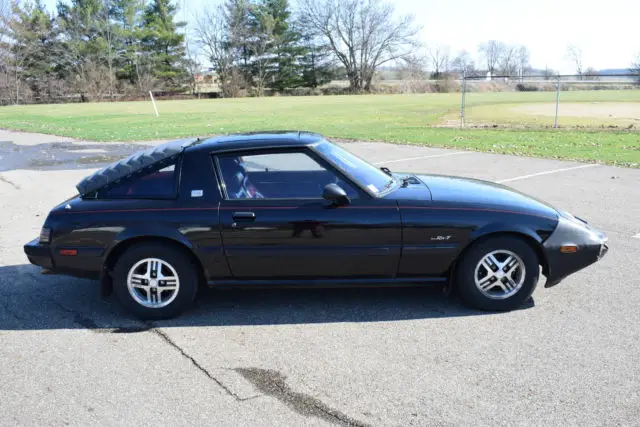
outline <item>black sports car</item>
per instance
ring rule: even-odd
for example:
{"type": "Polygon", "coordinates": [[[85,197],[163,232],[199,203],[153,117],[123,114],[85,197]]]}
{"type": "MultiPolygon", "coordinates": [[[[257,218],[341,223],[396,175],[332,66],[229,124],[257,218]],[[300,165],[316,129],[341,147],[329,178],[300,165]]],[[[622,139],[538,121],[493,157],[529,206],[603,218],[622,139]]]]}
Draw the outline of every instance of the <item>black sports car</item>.
{"type": "Polygon", "coordinates": [[[452,284],[470,306],[491,310],[515,309],[532,294],[542,269],[548,287],[600,259],[607,252],[606,237],[580,219],[500,184],[448,176],[396,173],[375,167],[317,134],[298,132],[273,132],[175,141],[134,154],[89,176],[77,184],[78,195],[51,210],[39,237],[23,247],[31,263],[55,273],[100,279],[106,296],[113,290],[126,308],[141,318],[171,318],[189,307],[200,285],[329,285],[452,284]]]}

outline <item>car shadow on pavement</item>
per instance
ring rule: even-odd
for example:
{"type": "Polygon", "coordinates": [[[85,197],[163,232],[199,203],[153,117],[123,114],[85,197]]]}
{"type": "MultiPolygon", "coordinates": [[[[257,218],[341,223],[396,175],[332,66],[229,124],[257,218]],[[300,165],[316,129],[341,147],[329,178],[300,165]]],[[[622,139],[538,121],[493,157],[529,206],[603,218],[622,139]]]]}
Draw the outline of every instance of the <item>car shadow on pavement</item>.
{"type": "MultiPolygon", "coordinates": [[[[116,333],[137,332],[156,327],[175,327],[294,324],[348,322],[375,322],[502,314],[469,309],[463,306],[457,295],[445,295],[440,287],[337,288],[321,289],[202,289],[195,304],[189,311],[178,318],[150,323],[137,320],[128,315],[113,296],[101,299],[98,282],[61,276],[42,275],[37,267],[29,265],[0,266],[0,330],[88,329],[116,333]]],[[[535,306],[534,300],[530,299],[521,309],[526,309],[535,306]]]]}

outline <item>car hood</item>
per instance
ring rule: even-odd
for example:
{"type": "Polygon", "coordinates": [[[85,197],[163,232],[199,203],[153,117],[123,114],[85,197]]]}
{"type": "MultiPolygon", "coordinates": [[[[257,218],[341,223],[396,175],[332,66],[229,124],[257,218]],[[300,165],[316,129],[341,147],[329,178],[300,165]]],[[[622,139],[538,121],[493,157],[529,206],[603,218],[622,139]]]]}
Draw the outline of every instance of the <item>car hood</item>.
{"type": "Polygon", "coordinates": [[[429,200],[440,205],[460,205],[518,211],[525,211],[557,219],[559,212],[553,206],[543,201],[501,184],[469,178],[441,175],[430,175],[412,175],[427,187],[429,191],[419,191],[418,185],[409,185],[394,192],[393,196],[400,202],[421,201],[429,200]]]}

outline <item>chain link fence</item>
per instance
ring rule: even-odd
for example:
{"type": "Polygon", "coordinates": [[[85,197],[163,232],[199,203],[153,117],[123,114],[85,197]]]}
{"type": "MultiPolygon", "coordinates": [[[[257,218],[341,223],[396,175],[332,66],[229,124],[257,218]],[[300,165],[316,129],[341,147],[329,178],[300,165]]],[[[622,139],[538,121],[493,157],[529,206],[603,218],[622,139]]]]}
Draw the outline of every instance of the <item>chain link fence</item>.
{"type": "Polygon", "coordinates": [[[612,74],[607,75],[504,76],[484,77],[468,77],[461,79],[461,102],[459,120],[459,127],[549,128],[628,129],[640,129],[640,83],[636,74],[612,74]]]}

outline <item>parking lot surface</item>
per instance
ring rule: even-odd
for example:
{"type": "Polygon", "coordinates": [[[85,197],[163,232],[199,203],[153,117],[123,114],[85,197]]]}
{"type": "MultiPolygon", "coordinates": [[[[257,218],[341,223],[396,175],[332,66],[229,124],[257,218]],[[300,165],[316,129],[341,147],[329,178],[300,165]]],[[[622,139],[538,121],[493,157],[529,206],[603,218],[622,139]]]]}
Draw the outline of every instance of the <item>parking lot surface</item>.
{"type": "Polygon", "coordinates": [[[101,300],[97,283],[66,277],[41,275],[25,258],[21,245],[37,236],[49,209],[75,193],[75,184],[93,169],[144,145],[77,142],[58,137],[0,131],[0,425],[313,425],[380,426],[556,424],[572,425],[639,424],[640,404],[640,170],[559,161],[378,143],[344,143],[346,148],[375,163],[400,171],[460,175],[501,182],[547,201],[585,219],[608,234],[610,253],[601,261],[547,290],[540,283],[532,299],[522,309],[507,313],[488,313],[464,308],[455,296],[446,296],[435,288],[296,290],[212,290],[202,293],[194,309],[176,320],[146,323],[130,318],[112,297],[101,300]]]}

